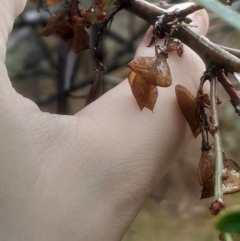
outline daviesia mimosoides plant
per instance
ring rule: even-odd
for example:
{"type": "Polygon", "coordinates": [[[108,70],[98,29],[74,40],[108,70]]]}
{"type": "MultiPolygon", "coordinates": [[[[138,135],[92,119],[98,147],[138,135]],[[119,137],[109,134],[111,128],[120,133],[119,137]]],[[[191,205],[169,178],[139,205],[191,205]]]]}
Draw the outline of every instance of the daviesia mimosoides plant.
{"type": "MultiPolygon", "coordinates": [[[[128,77],[129,83],[134,97],[140,110],[146,108],[153,111],[158,97],[158,87],[168,87],[175,82],[171,76],[171,70],[167,63],[168,53],[175,50],[180,58],[183,53],[183,43],[187,45],[201,57],[206,66],[206,70],[203,74],[199,84],[199,89],[195,95],[189,92],[185,86],[176,85],[175,89],[177,102],[195,138],[200,134],[202,138],[201,153],[198,169],[198,177],[202,190],[201,198],[208,198],[214,196],[215,200],[211,204],[210,209],[212,214],[216,215],[226,206],[223,200],[223,194],[230,194],[240,191],[240,168],[236,162],[226,157],[222,149],[218,119],[217,105],[221,103],[217,91],[217,83],[220,82],[230,97],[230,102],[234,107],[236,113],[240,114],[240,98],[239,93],[233,86],[227,76],[228,73],[240,73],[240,52],[235,50],[214,44],[205,37],[193,31],[188,27],[191,21],[187,16],[191,13],[202,8],[201,6],[194,4],[182,10],[177,9],[172,12],[168,12],[164,9],[143,0],[97,0],[95,6],[84,10],[79,8],[78,0],[69,0],[64,11],[52,16],[46,27],[41,30],[41,35],[48,36],[51,34],[57,34],[65,41],[71,45],[74,52],[79,53],[90,48],[90,40],[87,29],[96,23],[101,21],[101,26],[97,33],[97,38],[93,49],[96,62],[96,69],[97,73],[87,101],[87,104],[93,101],[100,96],[101,79],[102,73],[106,69],[97,57],[97,53],[103,32],[107,29],[107,25],[112,21],[115,14],[120,10],[124,9],[140,17],[149,23],[154,26],[152,42],[149,45],[155,44],[155,56],[141,56],[134,59],[127,64],[130,70],[128,77]],[[203,87],[207,80],[211,85],[210,95],[203,92],[203,87]],[[157,40],[166,37],[163,46],[157,46],[157,40]],[[107,10],[114,4],[115,8],[109,16],[107,10]]],[[[40,0],[39,2],[51,5],[59,2],[61,0],[40,0]]],[[[232,240],[226,235],[225,235],[225,240],[232,240]]],[[[231,1],[227,0],[226,4],[231,5],[231,1]]]]}

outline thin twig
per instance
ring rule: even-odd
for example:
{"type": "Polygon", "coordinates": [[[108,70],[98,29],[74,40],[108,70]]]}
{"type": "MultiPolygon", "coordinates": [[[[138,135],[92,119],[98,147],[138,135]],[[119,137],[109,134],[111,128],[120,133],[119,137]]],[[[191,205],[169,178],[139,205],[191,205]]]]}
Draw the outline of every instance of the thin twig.
{"type": "Polygon", "coordinates": [[[98,51],[100,43],[102,39],[103,32],[107,29],[108,24],[112,22],[114,17],[117,13],[123,9],[123,6],[121,5],[117,6],[116,8],[110,15],[102,24],[101,28],[99,29],[97,33],[96,42],[94,48],[95,59],[98,59],[97,56],[98,51]]]}
{"type": "Polygon", "coordinates": [[[210,78],[211,87],[210,88],[210,102],[211,120],[214,127],[216,127],[216,131],[213,134],[214,143],[215,155],[215,190],[214,192],[215,200],[222,201],[223,196],[222,183],[223,162],[221,139],[219,129],[219,124],[217,106],[216,100],[217,94],[217,78],[214,76],[210,78]]]}
{"type": "Polygon", "coordinates": [[[240,114],[240,98],[239,91],[238,91],[234,88],[232,84],[225,74],[223,69],[219,69],[218,71],[217,69],[217,76],[218,80],[222,85],[223,87],[230,97],[230,102],[233,106],[235,110],[236,114],[237,112],[239,116],[240,114]]]}
{"type": "Polygon", "coordinates": [[[58,49],[58,56],[57,75],[57,80],[58,96],[58,100],[57,113],[60,114],[66,114],[67,112],[68,107],[67,104],[67,90],[71,89],[70,88],[70,84],[69,73],[67,76],[66,72],[68,67],[68,56],[70,49],[71,51],[71,47],[68,43],[61,41],[59,46],[58,49]]]}
{"type": "MultiPolygon", "coordinates": [[[[215,166],[214,187],[214,197],[216,201],[215,202],[223,203],[223,189],[222,184],[223,164],[223,157],[221,140],[219,128],[219,122],[217,106],[217,97],[218,95],[217,90],[217,86],[218,82],[216,76],[213,76],[209,78],[210,82],[210,104],[211,120],[213,125],[216,129],[213,133],[214,146],[215,156],[214,154],[215,162],[215,166]]],[[[230,234],[224,233],[223,232],[223,237],[224,241],[232,241],[232,238],[230,234]]]]}

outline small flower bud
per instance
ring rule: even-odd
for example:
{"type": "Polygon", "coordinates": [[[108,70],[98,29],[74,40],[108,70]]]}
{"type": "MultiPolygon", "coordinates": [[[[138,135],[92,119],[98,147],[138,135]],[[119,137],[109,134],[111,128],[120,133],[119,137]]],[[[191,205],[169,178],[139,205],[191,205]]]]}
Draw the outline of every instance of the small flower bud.
{"type": "Polygon", "coordinates": [[[215,200],[211,205],[209,209],[210,209],[212,215],[217,215],[220,211],[224,209],[226,205],[225,204],[224,202],[219,200],[215,200]]]}

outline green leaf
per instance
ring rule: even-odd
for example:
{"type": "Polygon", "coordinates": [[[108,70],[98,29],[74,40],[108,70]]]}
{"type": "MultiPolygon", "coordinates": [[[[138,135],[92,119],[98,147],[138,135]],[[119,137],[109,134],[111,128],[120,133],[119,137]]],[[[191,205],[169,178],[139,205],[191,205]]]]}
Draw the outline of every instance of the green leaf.
{"type": "Polygon", "coordinates": [[[195,2],[209,10],[210,10],[215,13],[226,22],[236,28],[240,30],[240,16],[236,11],[232,10],[230,6],[227,6],[223,4],[216,0],[194,0],[194,2],[195,2]]]}
{"type": "Polygon", "coordinates": [[[216,218],[216,228],[222,232],[231,233],[240,233],[240,206],[236,206],[229,208],[221,212],[220,213],[216,218]]]}

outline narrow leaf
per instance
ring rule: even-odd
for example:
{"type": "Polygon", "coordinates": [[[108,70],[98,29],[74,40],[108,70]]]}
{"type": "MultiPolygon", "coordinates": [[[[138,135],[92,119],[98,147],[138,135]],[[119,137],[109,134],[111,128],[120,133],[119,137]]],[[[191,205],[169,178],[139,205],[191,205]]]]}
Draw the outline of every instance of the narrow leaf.
{"type": "Polygon", "coordinates": [[[215,13],[226,22],[236,28],[240,30],[240,18],[239,14],[230,7],[223,4],[216,0],[194,0],[194,2],[195,2],[210,10],[215,13]]]}

